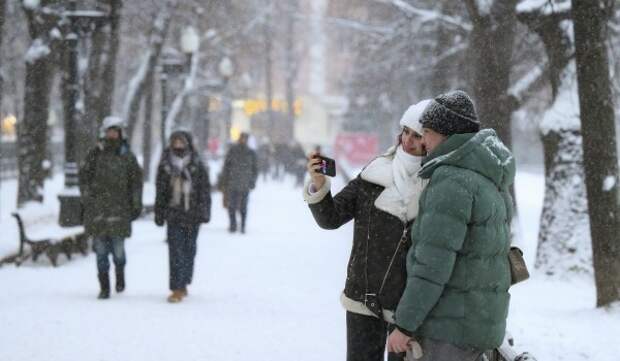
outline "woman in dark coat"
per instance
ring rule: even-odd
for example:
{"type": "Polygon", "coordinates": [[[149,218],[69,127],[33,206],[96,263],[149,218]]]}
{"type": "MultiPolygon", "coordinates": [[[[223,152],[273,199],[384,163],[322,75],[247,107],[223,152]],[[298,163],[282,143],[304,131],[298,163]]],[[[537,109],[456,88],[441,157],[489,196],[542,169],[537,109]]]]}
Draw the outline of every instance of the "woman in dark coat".
{"type": "Polygon", "coordinates": [[[197,238],[200,224],[209,222],[211,205],[210,186],[208,171],[193,146],[191,135],[183,131],[177,131],[171,135],[169,148],[164,151],[157,171],[155,213],[155,221],[158,226],[163,226],[166,221],[168,225],[167,232],[167,239],[169,250],[170,286],[172,293],[168,298],[169,303],[175,303],[179,302],[188,295],[187,287],[192,281],[197,238]]]}
{"type": "MultiPolygon", "coordinates": [[[[304,192],[304,196],[318,225],[325,229],[336,229],[351,220],[355,221],[352,249],[348,266],[345,288],[341,296],[341,302],[346,311],[347,333],[347,361],[378,361],[384,359],[387,334],[393,327],[395,310],[406,283],[406,254],[411,245],[409,231],[418,211],[418,201],[425,184],[417,175],[425,151],[421,143],[421,126],[418,120],[427,103],[423,102],[410,107],[400,121],[402,129],[397,146],[393,147],[385,154],[371,161],[356,178],[351,181],[339,193],[332,197],[329,179],[317,172],[319,168],[318,161],[311,157],[308,166],[311,179],[304,192]]],[[[402,360],[400,355],[390,354],[388,360],[402,360]]]]}

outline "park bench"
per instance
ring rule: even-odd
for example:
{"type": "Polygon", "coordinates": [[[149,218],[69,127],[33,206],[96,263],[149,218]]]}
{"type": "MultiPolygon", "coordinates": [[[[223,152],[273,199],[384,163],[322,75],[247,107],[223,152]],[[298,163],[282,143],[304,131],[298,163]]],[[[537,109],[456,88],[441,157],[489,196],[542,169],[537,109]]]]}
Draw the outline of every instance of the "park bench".
{"type": "Polygon", "coordinates": [[[54,215],[43,216],[39,213],[35,220],[27,221],[18,213],[11,214],[15,219],[17,223],[19,231],[19,250],[15,253],[8,256],[0,260],[0,264],[7,263],[13,263],[19,267],[25,261],[29,259],[36,262],[40,256],[45,256],[53,266],[57,266],[59,255],[63,254],[70,260],[75,253],[88,254],[88,238],[84,233],[83,227],[77,227],[63,228],[57,225],[54,215]],[[27,234],[26,227],[32,227],[27,234]]]}

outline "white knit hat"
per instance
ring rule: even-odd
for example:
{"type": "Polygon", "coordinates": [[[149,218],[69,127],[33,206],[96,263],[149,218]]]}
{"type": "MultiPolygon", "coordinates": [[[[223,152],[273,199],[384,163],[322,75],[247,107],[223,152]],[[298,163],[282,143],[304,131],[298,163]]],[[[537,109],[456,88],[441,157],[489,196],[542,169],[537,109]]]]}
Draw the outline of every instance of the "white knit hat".
{"type": "Polygon", "coordinates": [[[413,105],[411,105],[403,115],[400,121],[400,127],[407,127],[415,131],[421,135],[423,126],[420,122],[420,120],[424,112],[427,107],[432,101],[431,99],[427,99],[419,102],[413,105]]]}

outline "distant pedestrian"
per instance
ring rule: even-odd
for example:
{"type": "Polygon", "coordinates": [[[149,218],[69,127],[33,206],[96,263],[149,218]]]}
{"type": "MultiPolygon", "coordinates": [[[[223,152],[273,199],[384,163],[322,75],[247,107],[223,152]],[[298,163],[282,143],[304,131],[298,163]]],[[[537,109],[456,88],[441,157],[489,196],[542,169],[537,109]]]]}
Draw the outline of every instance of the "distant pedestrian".
{"type": "Polygon", "coordinates": [[[124,136],[123,125],[123,120],[117,117],[105,117],[102,126],[102,139],[87,155],[79,173],[79,181],[82,200],[84,207],[84,222],[86,233],[94,238],[93,247],[97,257],[98,278],[100,285],[99,299],[106,299],[110,297],[109,262],[109,255],[112,254],[115,267],[116,279],[115,290],[122,293],[126,287],[125,276],[126,255],[124,245],[124,239],[131,236],[131,223],[140,215],[142,208],[142,197],[143,179],[142,171],[124,136]]]}
{"type": "Polygon", "coordinates": [[[266,140],[258,147],[257,152],[258,171],[262,176],[263,180],[267,180],[268,175],[271,173],[273,152],[272,146],[270,142],[266,140]]]}
{"type": "Polygon", "coordinates": [[[158,168],[156,182],[155,222],[159,227],[167,223],[167,239],[169,251],[169,286],[172,293],[168,298],[168,302],[176,304],[188,295],[188,285],[192,282],[197,245],[196,241],[201,223],[208,223],[210,219],[211,203],[210,188],[211,188],[208,171],[194,147],[191,135],[183,131],[177,131],[170,136],[170,145],[164,152],[158,168]]]}
{"type": "Polygon", "coordinates": [[[306,174],[306,170],[307,156],[299,142],[295,142],[291,145],[290,156],[290,172],[294,175],[295,179],[295,187],[303,187],[304,183],[304,178],[306,174]]]}
{"type": "Polygon", "coordinates": [[[237,213],[240,213],[240,229],[241,233],[245,233],[246,229],[249,198],[249,192],[255,188],[258,173],[257,158],[256,154],[248,145],[249,134],[242,133],[237,144],[233,145],[227,154],[220,179],[220,187],[224,189],[229,216],[229,232],[233,233],[237,231],[237,213]]]}

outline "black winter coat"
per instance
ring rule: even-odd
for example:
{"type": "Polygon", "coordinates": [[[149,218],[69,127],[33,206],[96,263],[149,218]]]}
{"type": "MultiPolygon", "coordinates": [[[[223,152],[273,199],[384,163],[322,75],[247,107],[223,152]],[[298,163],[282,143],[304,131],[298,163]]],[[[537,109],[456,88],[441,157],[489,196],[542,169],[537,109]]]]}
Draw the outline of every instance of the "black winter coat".
{"type": "Polygon", "coordinates": [[[405,223],[397,217],[375,207],[374,202],[385,188],[381,186],[367,181],[358,176],[333,198],[330,192],[318,203],[308,205],[318,225],[325,229],[336,229],[354,218],[354,227],[353,244],[348,266],[344,293],[349,298],[363,303],[376,314],[381,315],[380,309],[376,306],[375,295],[381,308],[395,311],[406,283],[406,255],[411,245],[410,228],[413,221],[405,223]]]}
{"type": "Polygon", "coordinates": [[[197,153],[191,152],[191,159],[188,168],[192,181],[192,186],[190,195],[189,212],[183,209],[170,206],[172,195],[171,176],[170,151],[168,148],[162,156],[157,172],[156,185],[155,216],[155,220],[158,225],[163,225],[164,221],[170,224],[192,224],[207,223],[210,221],[211,209],[211,186],[208,171],[197,153]]]}
{"type": "Polygon", "coordinates": [[[226,156],[221,176],[221,186],[226,192],[231,191],[242,191],[246,192],[254,188],[258,174],[258,169],[256,153],[246,145],[242,144],[237,144],[232,146],[226,156]]]}
{"type": "Polygon", "coordinates": [[[142,206],[143,174],[135,156],[130,150],[128,144],[123,141],[119,147],[112,147],[107,145],[102,141],[88,153],[79,171],[79,182],[82,200],[84,208],[83,219],[86,233],[92,237],[107,236],[114,236],[127,238],[131,236],[131,222],[141,214],[142,206]]]}

